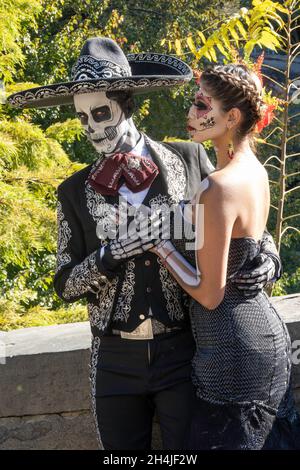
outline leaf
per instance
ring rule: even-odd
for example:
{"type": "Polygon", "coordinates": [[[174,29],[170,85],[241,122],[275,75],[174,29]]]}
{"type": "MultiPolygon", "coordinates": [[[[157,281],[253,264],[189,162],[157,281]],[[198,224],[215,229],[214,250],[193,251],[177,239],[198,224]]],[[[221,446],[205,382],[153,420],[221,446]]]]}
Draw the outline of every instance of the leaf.
{"type": "Polygon", "coordinates": [[[237,21],[236,25],[240,32],[242,37],[245,39],[247,39],[247,33],[242,23],[240,22],[242,21],[237,21]]]}
{"type": "Polygon", "coordinates": [[[224,31],[222,35],[221,33],[221,38],[228,50],[232,49],[231,48],[230,40],[229,39],[227,35],[227,32],[224,31]]]}
{"type": "Polygon", "coordinates": [[[239,38],[234,28],[235,27],[229,27],[229,30],[231,35],[235,41],[236,45],[240,44],[239,43],[239,38]]]}
{"type": "Polygon", "coordinates": [[[175,49],[176,53],[178,56],[182,55],[181,41],[179,39],[175,39],[175,49]]]}
{"type": "Polygon", "coordinates": [[[201,31],[199,31],[197,32],[203,44],[207,43],[206,42],[206,39],[204,35],[201,31]]]}
{"type": "Polygon", "coordinates": [[[209,50],[209,52],[211,56],[213,61],[216,62],[217,62],[218,58],[217,60],[217,56],[213,45],[209,50]]]}
{"type": "Polygon", "coordinates": [[[275,50],[275,48],[280,46],[280,44],[276,37],[274,37],[274,35],[267,31],[263,31],[261,35],[260,42],[262,44],[266,47],[272,50],[275,50]]]}
{"type": "Polygon", "coordinates": [[[257,42],[253,39],[252,39],[246,43],[244,49],[246,54],[250,56],[253,50],[256,43],[257,42]]]}
{"type": "Polygon", "coordinates": [[[190,49],[193,53],[195,55],[197,54],[197,50],[194,42],[191,36],[190,35],[187,39],[187,45],[188,45],[190,49]]]}
{"type": "Polygon", "coordinates": [[[217,47],[223,55],[227,58],[229,58],[229,57],[221,42],[222,41],[217,42],[216,45],[217,47]]]}

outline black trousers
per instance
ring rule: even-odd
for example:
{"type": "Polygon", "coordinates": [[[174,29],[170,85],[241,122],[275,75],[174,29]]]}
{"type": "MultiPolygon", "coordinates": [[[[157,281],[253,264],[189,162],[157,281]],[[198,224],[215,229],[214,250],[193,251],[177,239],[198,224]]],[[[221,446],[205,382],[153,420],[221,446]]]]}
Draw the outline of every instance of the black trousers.
{"type": "Polygon", "coordinates": [[[191,362],[195,348],[194,340],[190,330],[175,330],[174,332],[157,335],[151,340],[135,340],[123,339],[119,336],[104,336],[96,339],[97,348],[94,344],[93,357],[94,371],[92,375],[94,380],[92,390],[93,394],[94,410],[98,435],[104,449],[113,450],[151,450],[152,424],[155,411],[158,417],[161,429],[163,448],[170,450],[183,449],[185,439],[190,425],[195,397],[195,391],[191,379],[191,362]]]}

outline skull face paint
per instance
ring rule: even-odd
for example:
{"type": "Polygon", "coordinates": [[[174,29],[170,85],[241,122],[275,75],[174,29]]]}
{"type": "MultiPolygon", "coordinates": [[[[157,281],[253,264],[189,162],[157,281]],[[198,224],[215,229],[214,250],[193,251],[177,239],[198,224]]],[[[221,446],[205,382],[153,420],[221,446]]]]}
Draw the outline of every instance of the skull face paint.
{"type": "Polygon", "coordinates": [[[78,116],[84,129],[88,139],[99,153],[110,154],[120,151],[124,143],[127,141],[129,148],[131,143],[132,147],[135,145],[137,132],[131,119],[126,119],[123,111],[117,101],[108,99],[105,92],[98,92],[94,93],[78,94],[74,95],[74,103],[76,110],[78,116]],[[129,142],[131,137],[133,141],[129,142]]]}
{"type": "Polygon", "coordinates": [[[226,130],[226,120],[223,115],[221,108],[221,104],[211,96],[209,94],[202,86],[196,93],[193,104],[192,104],[188,114],[188,124],[187,129],[193,141],[200,142],[221,136],[226,130]]]}

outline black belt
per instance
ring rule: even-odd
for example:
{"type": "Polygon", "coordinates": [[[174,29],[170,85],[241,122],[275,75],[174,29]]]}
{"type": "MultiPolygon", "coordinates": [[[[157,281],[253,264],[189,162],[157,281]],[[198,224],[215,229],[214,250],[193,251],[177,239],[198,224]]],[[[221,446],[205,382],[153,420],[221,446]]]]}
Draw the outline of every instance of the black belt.
{"type": "MultiPolygon", "coordinates": [[[[167,326],[158,321],[154,319],[151,319],[152,328],[153,334],[154,336],[158,335],[172,332],[178,330],[182,330],[186,329],[186,327],[176,326],[167,326]]],[[[100,336],[100,337],[104,335],[107,336],[112,335],[117,336],[121,336],[121,332],[127,333],[123,330],[122,330],[111,328],[104,332],[100,332],[100,330],[96,327],[91,325],[91,329],[93,336],[100,336]]]]}
{"type": "MultiPolygon", "coordinates": [[[[162,328],[158,331],[153,331],[153,335],[157,335],[167,333],[172,332],[176,330],[182,330],[182,328],[180,327],[168,327],[164,325],[164,327],[160,327],[162,328]]],[[[112,329],[110,333],[110,334],[115,335],[121,335],[122,331],[123,330],[118,330],[112,329]]]]}

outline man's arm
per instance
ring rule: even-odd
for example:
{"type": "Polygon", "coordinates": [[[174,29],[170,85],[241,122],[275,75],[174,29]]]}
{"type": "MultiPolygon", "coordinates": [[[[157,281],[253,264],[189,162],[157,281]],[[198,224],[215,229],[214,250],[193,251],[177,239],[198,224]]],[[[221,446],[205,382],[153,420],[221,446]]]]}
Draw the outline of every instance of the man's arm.
{"type": "Polygon", "coordinates": [[[60,185],[57,190],[58,201],[57,202],[57,222],[58,226],[56,270],[54,278],[54,287],[57,295],[65,301],[72,302],[84,297],[91,292],[97,294],[105,284],[109,283],[111,279],[117,275],[117,273],[107,270],[104,266],[100,257],[100,242],[99,248],[86,257],[84,236],[80,222],[73,206],[60,185]]]}
{"type": "Polygon", "coordinates": [[[270,280],[270,282],[276,282],[281,277],[282,273],[282,263],[273,238],[271,234],[269,233],[267,229],[266,228],[263,234],[261,248],[261,253],[265,254],[266,255],[273,261],[275,269],[274,274],[270,280]]]}

